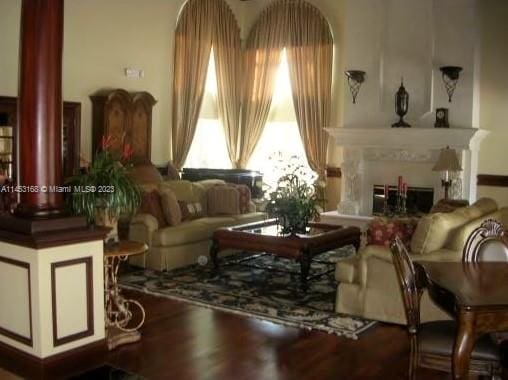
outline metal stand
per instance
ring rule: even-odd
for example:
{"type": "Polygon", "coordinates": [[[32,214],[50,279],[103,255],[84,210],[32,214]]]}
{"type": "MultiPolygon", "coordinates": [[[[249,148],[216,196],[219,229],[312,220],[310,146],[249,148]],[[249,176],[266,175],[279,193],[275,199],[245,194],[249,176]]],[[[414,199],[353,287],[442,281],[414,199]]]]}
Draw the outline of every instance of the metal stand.
{"type": "Polygon", "coordinates": [[[104,257],[105,285],[106,327],[108,349],[111,350],[120,345],[135,342],[140,340],[141,336],[139,329],[144,323],[145,319],[145,311],[142,305],[138,301],[131,299],[127,299],[122,296],[118,284],[118,270],[121,262],[126,261],[129,255],[106,255],[104,257]],[[138,309],[136,315],[139,315],[139,322],[133,324],[134,309],[138,309]]]}

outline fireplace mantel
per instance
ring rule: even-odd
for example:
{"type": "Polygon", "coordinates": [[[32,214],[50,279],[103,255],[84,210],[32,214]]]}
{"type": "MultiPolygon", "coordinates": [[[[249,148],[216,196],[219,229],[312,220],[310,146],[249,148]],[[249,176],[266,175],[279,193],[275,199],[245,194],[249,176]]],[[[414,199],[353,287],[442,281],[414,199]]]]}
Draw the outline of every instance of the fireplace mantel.
{"type": "Polygon", "coordinates": [[[338,206],[339,213],[350,214],[371,215],[373,185],[395,183],[398,174],[406,178],[411,186],[433,187],[436,202],[441,196],[441,182],[439,174],[432,171],[433,164],[437,158],[439,150],[448,146],[456,150],[459,156],[463,171],[454,174],[455,178],[452,187],[452,197],[474,201],[476,197],[476,178],[480,143],[489,132],[475,128],[425,128],[421,127],[405,128],[375,127],[339,127],[341,128],[325,128],[337,145],[343,147],[342,182],[341,201],[338,206]]]}
{"type": "Polygon", "coordinates": [[[446,146],[459,150],[475,150],[479,148],[479,144],[488,133],[488,131],[475,128],[388,128],[384,127],[370,128],[344,127],[337,128],[325,128],[329,135],[334,138],[338,146],[351,147],[364,147],[398,149],[440,149],[446,146]]]}

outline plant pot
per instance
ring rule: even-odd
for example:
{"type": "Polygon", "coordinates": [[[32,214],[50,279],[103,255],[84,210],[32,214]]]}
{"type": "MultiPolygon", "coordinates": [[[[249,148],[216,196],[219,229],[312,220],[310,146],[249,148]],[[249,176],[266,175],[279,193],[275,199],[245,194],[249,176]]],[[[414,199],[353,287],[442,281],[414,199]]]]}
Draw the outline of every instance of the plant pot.
{"type": "Polygon", "coordinates": [[[111,231],[106,235],[105,240],[104,238],[105,243],[117,242],[119,241],[118,234],[118,217],[111,217],[109,213],[107,208],[97,208],[95,214],[95,225],[105,227],[111,228],[111,231]]]}

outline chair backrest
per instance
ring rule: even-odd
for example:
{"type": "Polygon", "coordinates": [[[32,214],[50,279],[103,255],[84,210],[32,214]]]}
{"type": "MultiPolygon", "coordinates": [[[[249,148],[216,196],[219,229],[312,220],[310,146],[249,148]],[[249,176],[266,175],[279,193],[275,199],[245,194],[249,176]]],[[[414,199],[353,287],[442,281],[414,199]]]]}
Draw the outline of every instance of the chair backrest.
{"type": "Polygon", "coordinates": [[[484,222],[470,234],[464,246],[462,260],[465,262],[477,262],[481,261],[502,262],[508,262],[508,242],[504,230],[504,226],[499,222],[493,219],[489,219],[484,222]]]}
{"type": "Polygon", "coordinates": [[[422,292],[422,288],[417,275],[415,268],[406,248],[399,237],[395,237],[390,246],[397,275],[402,295],[407,321],[409,332],[412,334],[416,334],[420,324],[420,301],[422,292]]]}

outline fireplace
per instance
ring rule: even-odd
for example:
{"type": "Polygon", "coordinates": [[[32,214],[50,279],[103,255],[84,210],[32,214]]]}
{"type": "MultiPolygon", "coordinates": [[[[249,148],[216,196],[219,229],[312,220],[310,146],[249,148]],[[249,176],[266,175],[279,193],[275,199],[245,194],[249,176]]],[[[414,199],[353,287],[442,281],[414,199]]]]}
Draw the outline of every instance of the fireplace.
{"type": "Polygon", "coordinates": [[[480,143],[488,132],[480,129],[472,128],[426,128],[422,127],[406,128],[364,127],[351,126],[339,128],[325,128],[341,148],[343,160],[341,164],[342,177],[341,190],[341,200],[337,207],[339,214],[369,216],[378,208],[374,204],[373,187],[388,182],[393,183],[400,175],[414,189],[422,189],[418,194],[418,198],[413,198],[417,205],[412,205],[413,209],[417,207],[423,211],[428,210],[429,203],[433,204],[440,200],[443,196],[440,174],[432,170],[441,149],[447,146],[456,150],[463,170],[455,173],[451,191],[451,199],[465,199],[471,202],[476,199],[476,182],[478,155],[480,143]],[[427,193],[423,189],[434,190],[427,193]]]}
{"type": "MultiPolygon", "coordinates": [[[[434,189],[427,187],[408,187],[407,193],[406,208],[408,215],[416,215],[428,213],[432,207],[434,200],[434,189]]],[[[384,195],[384,185],[373,185],[372,214],[375,215],[383,215],[385,210],[384,209],[385,193],[384,195]]],[[[395,212],[397,189],[397,185],[389,186],[388,197],[387,204],[388,202],[388,212],[391,213],[395,212]]]]}

